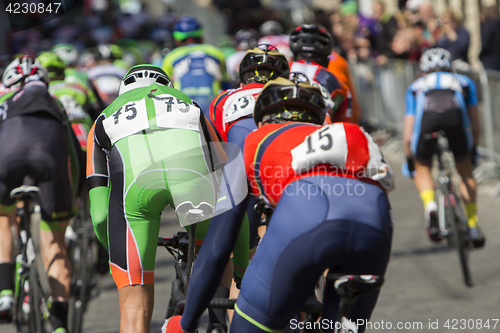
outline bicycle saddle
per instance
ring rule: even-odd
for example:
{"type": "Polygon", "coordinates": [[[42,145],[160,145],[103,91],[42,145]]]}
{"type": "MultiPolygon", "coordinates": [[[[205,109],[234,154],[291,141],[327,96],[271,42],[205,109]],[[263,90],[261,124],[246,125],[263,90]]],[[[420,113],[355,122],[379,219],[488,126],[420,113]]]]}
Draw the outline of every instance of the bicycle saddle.
{"type": "Polygon", "coordinates": [[[204,220],[211,217],[214,211],[214,207],[210,204],[202,201],[199,205],[195,206],[189,201],[185,201],[177,206],[175,210],[178,216],[182,216],[190,222],[196,222],[204,220]]]}
{"type": "Polygon", "coordinates": [[[40,189],[38,187],[34,186],[23,185],[21,186],[13,189],[10,193],[10,197],[16,199],[21,199],[26,197],[32,199],[36,198],[40,193],[40,189]]]}
{"type": "Polygon", "coordinates": [[[383,285],[384,281],[384,277],[375,275],[346,275],[331,273],[328,274],[326,279],[330,282],[334,281],[334,286],[336,290],[339,295],[362,295],[370,293],[371,291],[379,289],[383,285]]]}

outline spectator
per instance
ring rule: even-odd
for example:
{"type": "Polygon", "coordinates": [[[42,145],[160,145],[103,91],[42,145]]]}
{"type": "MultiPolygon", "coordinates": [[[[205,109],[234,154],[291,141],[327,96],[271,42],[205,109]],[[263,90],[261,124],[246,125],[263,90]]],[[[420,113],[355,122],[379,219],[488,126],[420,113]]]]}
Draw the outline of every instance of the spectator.
{"type": "Polygon", "coordinates": [[[436,19],[432,2],[428,1],[423,1],[418,7],[417,14],[418,12],[418,18],[422,23],[424,28],[424,32],[423,36],[426,42],[430,45],[434,45],[436,40],[439,35],[440,31],[440,27],[442,26],[442,21],[436,19]]]}
{"type": "Polygon", "coordinates": [[[449,10],[442,14],[441,19],[442,20],[441,35],[435,46],[443,48],[449,51],[453,60],[461,60],[468,63],[468,51],[470,43],[470,37],[469,33],[463,25],[461,20],[453,11],[449,10]]]}
{"type": "Polygon", "coordinates": [[[342,17],[342,21],[347,31],[352,31],[354,36],[354,44],[357,53],[354,55],[352,51],[348,51],[347,56],[350,60],[367,60],[371,54],[371,50],[374,44],[374,38],[376,35],[376,31],[375,27],[376,23],[373,19],[361,15],[358,11],[358,4],[354,1],[350,0],[342,3],[340,7],[340,13],[342,17]]]}
{"type": "Polygon", "coordinates": [[[373,18],[377,23],[375,27],[377,34],[374,39],[375,44],[374,48],[377,53],[377,62],[380,64],[384,64],[388,62],[388,57],[392,54],[391,49],[391,44],[393,39],[397,32],[398,28],[398,24],[395,18],[391,15],[385,11],[385,7],[383,2],[379,0],[373,3],[373,18]]]}
{"type": "Polygon", "coordinates": [[[484,10],[481,14],[481,19],[482,23],[481,28],[481,36],[482,48],[479,57],[485,69],[500,70],[500,23],[499,10],[498,6],[495,5],[484,8],[484,10]]]}

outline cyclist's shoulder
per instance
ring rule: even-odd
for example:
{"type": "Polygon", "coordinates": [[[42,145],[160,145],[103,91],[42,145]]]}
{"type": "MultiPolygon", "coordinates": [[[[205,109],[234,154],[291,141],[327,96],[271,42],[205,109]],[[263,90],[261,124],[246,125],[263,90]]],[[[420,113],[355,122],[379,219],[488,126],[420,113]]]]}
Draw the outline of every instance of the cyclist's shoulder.
{"type": "Polygon", "coordinates": [[[310,133],[320,128],[320,126],[315,124],[295,122],[289,122],[287,123],[279,123],[267,124],[258,128],[249,134],[248,137],[252,140],[256,140],[258,141],[263,140],[269,137],[271,138],[275,138],[279,136],[288,136],[290,135],[295,136],[299,133],[310,133]]]}
{"type": "Polygon", "coordinates": [[[146,87],[137,88],[126,92],[116,98],[103,112],[107,116],[108,116],[120,108],[129,103],[136,102],[144,99],[160,99],[165,97],[164,95],[172,96],[185,102],[189,104],[193,104],[192,99],[185,94],[178,90],[172,87],[168,87],[154,83],[146,87]]]}
{"type": "Polygon", "coordinates": [[[475,86],[474,80],[467,76],[462,74],[456,73],[450,73],[453,77],[457,79],[463,87],[471,87],[475,86]]]}

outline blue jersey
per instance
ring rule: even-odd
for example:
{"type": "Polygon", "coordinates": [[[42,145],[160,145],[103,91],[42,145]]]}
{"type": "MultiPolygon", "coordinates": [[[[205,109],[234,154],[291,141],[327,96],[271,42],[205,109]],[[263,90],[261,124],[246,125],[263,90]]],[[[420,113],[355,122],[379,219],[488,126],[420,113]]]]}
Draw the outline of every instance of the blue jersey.
{"type": "Polygon", "coordinates": [[[175,88],[180,90],[198,103],[202,110],[209,119],[208,112],[211,101],[218,95],[221,90],[221,83],[227,80],[224,55],[221,50],[214,46],[209,44],[192,44],[179,47],[167,54],[162,63],[162,67],[165,71],[173,80],[175,88]]]}
{"type": "Polygon", "coordinates": [[[406,94],[406,116],[418,116],[422,112],[425,105],[425,94],[432,90],[454,90],[456,97],[466,113],[466,107],[477,105],[476,87],[474,81],[468,77],[460,74],[445,72],[436,72],[425,75],[413,82],[408,88],[406,94]]]}
{"type": "Polygon", "coordinates": [[[433,72],[418,79],[409,86],[406,93],[406,115],[415,117],[411,140],[411,149],[413,154],[422,160],[428,160],[432,157],[432,153],[423,142],[421,138],[423,134],[439,130],[444,130],[447,136],[455,141],[450,146],[456,158],[467,154],[473,146],[472,125],[468,113],[468,107],[477,105],[477,101],[475,83],[469,78],[460,74],[445,72],[433,72]],[[460,119],[459,125],[454,125],[457,119],[460,119]]]}

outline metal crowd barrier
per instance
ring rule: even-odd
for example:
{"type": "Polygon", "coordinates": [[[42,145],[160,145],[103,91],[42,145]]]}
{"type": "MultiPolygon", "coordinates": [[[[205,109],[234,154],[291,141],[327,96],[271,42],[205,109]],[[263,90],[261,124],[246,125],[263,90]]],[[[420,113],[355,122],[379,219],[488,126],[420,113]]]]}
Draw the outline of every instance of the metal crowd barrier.
{"type": "MultiPolygon", "coordinates": [[[[382,130],[389,131],[392,137],[401,139],[403,130],[405,107],[405,96],[406,90],[419,74],[417,64],[406,61],[394,60],[383,66],[379,66],[372,63],[351,63],[351,70],[361,110],[361,124],[375,130],[382,130]]],[[[489,178],[500,178],[500,71],[474,70],[461,66],[454,70],[473,79],[476,84],[479,103],[480,117],[482,132],[479,151],[481,157],[479,166],[474,171],[475,178],[480,182],[489,178]]],[[[500,181],[491,192],[494,197],[500,195],[500,181]]]]}

